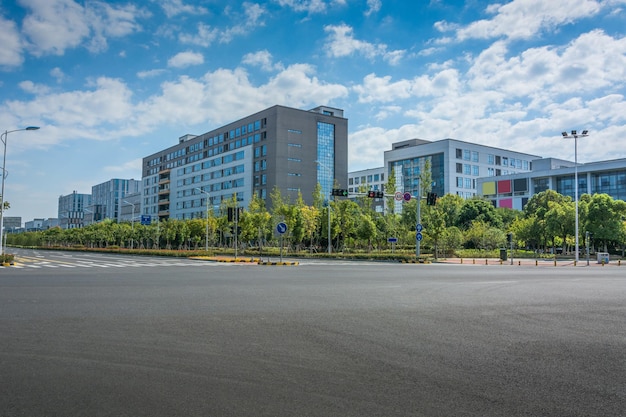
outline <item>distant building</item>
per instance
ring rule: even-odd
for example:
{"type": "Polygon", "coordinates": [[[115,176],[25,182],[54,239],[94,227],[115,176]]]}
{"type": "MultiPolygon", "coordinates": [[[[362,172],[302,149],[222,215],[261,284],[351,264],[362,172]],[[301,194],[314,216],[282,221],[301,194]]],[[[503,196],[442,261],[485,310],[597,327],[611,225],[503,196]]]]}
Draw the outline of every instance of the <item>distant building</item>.
{"type": "Polygon", "coordinates": [[[22,219],[21,217],[17,217],[5,216],[3,220],[3,226],[6,232],[8,233],[12,233],[18,231],[22,228],[22,219]]]}
{"type": "Polygon", "coordinates": [[[40,218],[42,219],[34,219],[31,221],[26,221],[25,224],[25,231],[30,232],[35,231],[39,231],[43,230],[43,224],[45,220],[46,219],[40,218]]]}
{"type": "MultiPolygon", "coordinates": [[[[112,179],[106,182],[92,186],[91,203],[86,210],[88,216],[86,224],[89,224],[107,219],[111,219],[118,222],[122,221],[122,212],[127,209],[123,206],[132,206],[125,201],[129,195],[135,195],[141,192],[141,181],[132,179],[112,179]]],[[[138,214],[142,208],[136,207],[138,214]]]]}
{"type": "Polygon", "coordinates": [[[85,208],[91,205],[91,195],[78,193],[75,191],[71,194],[59,197],[58,204],[58,212],[59,226],[63,229],[81,228],[85,225],[84,220],[85,208]]]}
{"type": "Polygon", "coordinates": [[[521,210],[532,196],[546,190],[553,190],[563,195],[575,198],[575,182],[576,170],[578,177],[578,195],[587,194],[605,193],[613,198],[626,201],[626,159],[621,159],[579,164],[576,169],[573,162],[552,158],[547,158],[533,161],[531,172],[502,175],[495,178],[481,178],[476,182],[481,195],[491,200],[496,207],[506,207],[521,210]]]}
{"type": "Polygon", "coordinates": [[[198,136],[186,135],[179,138],[179,143],[144,158],[142,171],[143,191],[142,214],[163,219],[171,218],[178,219],[200,218],[205,216],[208,197],[210,207],[217,208],[223,201],[235,198],[240,206],[246,207],[254,194],[265,201],[267,208],[271,206],[270,194],[276,186],[283,197],[295,203],[299,192],[307,204],[313,204],[313,192],[319,182],[324,196],[329,196],[336,180],[340,187],[347,188],[347,120],[343,116],[343,110],[322,106],[307,111],[281,106],[274,106],[198,136]]]}
{"type": "MultiPolygon", "coordinates": [[[[376,191],[385,191],[386,178],[385,167],[380,167],[378,168],[374,168],[351,172],[348,173],[348,192],[352,194],[362,192],[366,192],[371,190],[376,191]]],[[[374,199],[372,203],[376,211],[382,213],[384,210],[384,199],[374,199]]]]}
{"type": "Polygon", "coordinates": [[[123,200],[121,209],[120,214],[120,221],[127,222],[138,222],[141,216],[141,201],[142,195],[139,191],[138,193],[127,194],[123,200]]]}

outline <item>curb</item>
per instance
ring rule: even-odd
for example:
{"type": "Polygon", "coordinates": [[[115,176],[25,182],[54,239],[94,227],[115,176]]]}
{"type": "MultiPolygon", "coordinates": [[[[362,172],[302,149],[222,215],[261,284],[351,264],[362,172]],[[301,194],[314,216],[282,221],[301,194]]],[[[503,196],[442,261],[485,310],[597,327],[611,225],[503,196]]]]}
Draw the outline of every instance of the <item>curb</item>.
{"type": "Polygon", "coordinates": [[[402,260],[401,263],[407,263],[418,264],[416,263],[423,264],[430,264],[431,262],[427,260],[402,260]]]}
{"type": "Polygon", "coordinates": [[[295,266],[299,265],[299,262],[265,262],[259,261],[258,264],[259,265],[279,266],[295,266]]]}

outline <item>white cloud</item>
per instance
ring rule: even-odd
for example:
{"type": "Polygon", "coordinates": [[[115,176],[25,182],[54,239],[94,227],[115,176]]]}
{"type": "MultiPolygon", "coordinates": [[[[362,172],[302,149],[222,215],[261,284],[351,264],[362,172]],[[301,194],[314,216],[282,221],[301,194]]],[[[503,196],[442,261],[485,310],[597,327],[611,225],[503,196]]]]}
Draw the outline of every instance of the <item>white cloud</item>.
{"type": "Polygon", "coordinates": [[[367,0],[367,7],[368,7],[364,14],[366,15],[364,16],[369,16],[376,13],[381,9],[382,5],[382,1],[380,0],[367,0]]]}
{"type": "Polygon", "coordinates": [[[340,25],[329,25],[324,27],[325,32],[329,33],[326,47],[328,55],[334,57],[344,57],[359,54],[364,56],[369,59],[373,59],[381,57],[392,65],[398,64],[405,54],[405,50],[388,51],[386,44],[374,44],[354,38],[353,34],[353,30],[349,25],[342,24],[340,25]]]}
{"type": "Polygon", "coordinates": [[[155,77],[160,75],[164,73],[166,70],[162,69],[155,69],[151,70],[141,71],[137,73],[137,77],[143,79],[155,77]]]}
{"type": "Polygon", "coordinates": [[[50,75],[54,78],[56,79],[57,83],[61,83],[66,77],[66,76],[62,70],[58,67],[56,67],[51,70],[50,71],[50,75]]]}
{"type": "Polygon", "coordinates": [[[210,26],[203,23],[199,23],[197,29],[197,33],[193,34],[181,33],[179,36],[179,41],[185,44],[191,44],[206,47],[210,46],[219,36],[219,30],[211,28],[210,26]]]}
{"type": "MultiPolygon", "coordinates": [[[[537,0],[514,0],[505,4],[493,4],[487,7],[486,12],[495,16],[491,19],[479,20],[457,30],[457,39],[462,40],[473,38],[486,39],[490,38],[503,37],[511,39],[527,39],[532,37],[543,30],[551,30],[565,24],[570,23],[576,20],[594,15],[600,11],[602,7],[601,2],[594,0],[557,0],[553,1],[537,0]]],[[[442,24],[443,29],[448,25],[442,24]]]]}
{"type": "Polygon", "coordinates": [[[31,10],[23,20],[23,32],[29,42],[29,49],[33,55],[40,56],[49,54],[58,55],[63,55],[66,49],[84,46],[94,52],[106,49],[107,45],[107,37],[122,37],[140,29],[136,19],[148,14],[132,5],[112,6],[104,2],[95,1],[89,2],[84,6],[72,0],[21,0],[21,4],[31,10]]]}
{"type": "Polygon", "coordinates": [[[0,15],[0,45],[3,45],[0,49],[0,66],[7,67],[15,67],[21,65],[23,62],[23,49],[18,30],[15,22],[5,19],[0,15]]]}
{"type": "Polygon", "coordinates": [[[143,162],[142,158],[138,158],[126,162],[121,164],[112,165],[106,166],[102,169],[106,172],[114,173],[115,174],[120,173],[133,172],[137,172],[142,173],[142,166],[143,162]]]}
{"type": "Polygon", "coordinates": [[[270,71],[283,69],[283,65],[279,62],[280,63],[273,63],[273,58],[270,52],[266,50],[263,50],[252,53],[249,53],[244,56],[242,60],[242,63],[253,66],[259,67],[265,71],[270,71]]]}
{"type": "Polygon", "coordinates": [[[207,14],[209,12],[205,7],[186,4],[181,0],[152,0],[162,7],[167,17],[171,18],[175,17],[180,14],[201,15],[207,14]]]}
{"type": "Polygon", "coordinates": [[[233,14],[232,21],[243,22],[234,25],[224,30],[217,29],[203,23],[198,23],[196,34],[183,33],[179,34],[178,38],[181,43],[190,44],[206,47],[210,46],[213,42],[217,41],[221,43],[229,43],[236,37],[246,35],[253,31],[256,27],[264,25],[262,18],[267,12],[261,5],[246,2],[242,4],[243,10],[243,14],[233,14]]]}
{"type": "Polygon", "coordinates": [[[194,65],[199,65],[204,63],[204,58],[202,54],[189,51],[185,51],[177,54],[168,60],[168,67],[178,68],[182,68],[194,65]]]}
{"type": "Polygon", "coordinates": [[[346,0],[331,0],[327,1],[323,0],[275,0],[279,5],[283,7],[288,7],[292,9],[297,12],[306,12],[309,14],[321,13],[326,12],[328,8],[335,5],[342,6],[346,4],[346,0]]]}

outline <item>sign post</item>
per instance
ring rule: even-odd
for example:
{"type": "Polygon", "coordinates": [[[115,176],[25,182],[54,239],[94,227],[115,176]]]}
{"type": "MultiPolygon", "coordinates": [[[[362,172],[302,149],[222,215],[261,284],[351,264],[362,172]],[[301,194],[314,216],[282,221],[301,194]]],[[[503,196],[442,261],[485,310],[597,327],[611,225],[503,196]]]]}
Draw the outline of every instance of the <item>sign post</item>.
{"type": "Polygon", "coordinates": [[[281,222],[277,224],[276,229],[277,231],[280,235],[280,261],[282,264],[283,258],[283,236],[286,232],[287,231],[287,227],[286,223],[282,222],[281,222]]]}

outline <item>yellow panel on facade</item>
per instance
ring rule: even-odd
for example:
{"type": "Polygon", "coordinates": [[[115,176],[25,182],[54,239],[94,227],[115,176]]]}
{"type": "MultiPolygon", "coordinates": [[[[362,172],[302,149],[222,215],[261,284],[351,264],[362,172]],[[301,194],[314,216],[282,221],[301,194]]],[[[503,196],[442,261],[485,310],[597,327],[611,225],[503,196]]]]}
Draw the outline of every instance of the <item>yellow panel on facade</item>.
{"type": "Polygon", "coordinates": [[[495,195],[496,193],[496,185],[495,181],[491,181],[493,182],[484,182],[482,185],[482,194],[485,195],[495,195]]]}

